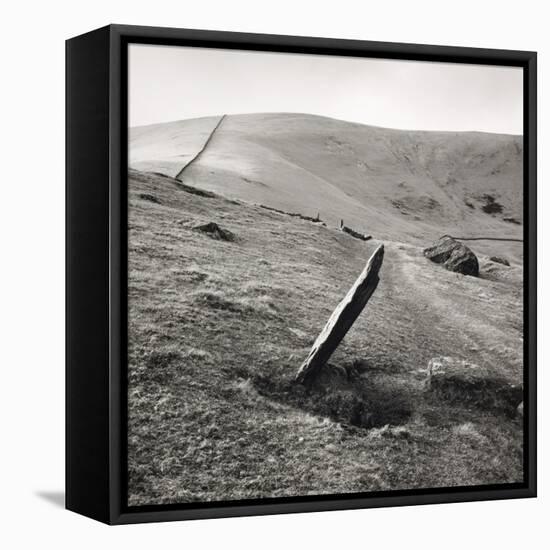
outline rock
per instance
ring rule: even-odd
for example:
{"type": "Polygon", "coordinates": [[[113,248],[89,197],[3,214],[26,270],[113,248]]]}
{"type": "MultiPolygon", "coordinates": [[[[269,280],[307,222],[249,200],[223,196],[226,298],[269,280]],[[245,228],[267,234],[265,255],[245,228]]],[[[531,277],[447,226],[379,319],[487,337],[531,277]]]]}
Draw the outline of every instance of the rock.
{"type": "Polygon", "coordinates": [[[375,290],[379,281],[378,273],[383,261],[384,251],[384,246],[380,245],[372,255],[361,273],[342,301],[337,305],[323,329],[317,338],[308,356],[300,368],[296,376],[296,382],[306,385],[310,385],[335,350],[365,306],[375,290]]]}
{"type": "Polygon", "coordinates": [[[523,388],[521,384],[513,384],[503,377],[489,369],[461,359],[441,356],[432,358],[428,365],[428,373],[425,386],[427,391],[451,403],[472,406],[487,410],[492,410],[513,415],[523,399],[523,388]]]}
{"type": "Polygon", "coordinates": [[[501,264],[506,266],[510,266],[510,264],[508,260],[504,258],[496,256],[489,257],[490,261],[501,264]]]}
{"type": "Polygon", "coordinates": [[[479,265],[478,260],[474,253],[465,245],[449,236],[443,236],[431,247],[425,249],[424,254],[427,258],[436,263],[443,264],[446,269],[466,275],[479,276],[479,265]]]}
{"type": "Polygon", "coordinates": [[[146,193],[142,193],[138,195],[140,199],[144,200],[158,204],[162,203],[161,202],[157,197],[151,194],[146,193]]]}
{"type": "Polygon", "coordinates": [[[516,413],[518,417],[523,418],[524,414],[524,405],[523,400],[518,406],[516,410],[516,413]]]}
{"type": "Polygon", "coordinates": [[[214,222],[210,222],[205,224],[193,227],[193,230],[203,233],[216,240],[231,241],[235,241],[235,235],[231,232],[222,228],[214,222]]]}

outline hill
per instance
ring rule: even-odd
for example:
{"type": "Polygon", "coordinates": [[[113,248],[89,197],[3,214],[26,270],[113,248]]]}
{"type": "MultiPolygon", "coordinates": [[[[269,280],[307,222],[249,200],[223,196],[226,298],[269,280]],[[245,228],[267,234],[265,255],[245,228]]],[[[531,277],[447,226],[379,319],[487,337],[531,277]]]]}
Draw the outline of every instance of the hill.
{"type": "MultiPolygon", "coordinates": [[[[386,129],[305,114],[272,113],[225,116],[204,152],[181,172],[182,168],[198,153],[212,131],[220,121],[220,116],[135,128],[130,131],[130,166],[139,170],[154,171],[180,178],[183,182],[226,196],[287,211],[317,216],[334,226],[342,219],[353,228],[381,239],[420,245],[429,243],[443,234],[522,238],[523,206],[522,202],[523,146],[522,137],[470,132],[426,132],[386,129]]],[[[481,253],[498,253],[522,261],[521,246],[516,244],[476,242],[472,248],[481,253]]]]}

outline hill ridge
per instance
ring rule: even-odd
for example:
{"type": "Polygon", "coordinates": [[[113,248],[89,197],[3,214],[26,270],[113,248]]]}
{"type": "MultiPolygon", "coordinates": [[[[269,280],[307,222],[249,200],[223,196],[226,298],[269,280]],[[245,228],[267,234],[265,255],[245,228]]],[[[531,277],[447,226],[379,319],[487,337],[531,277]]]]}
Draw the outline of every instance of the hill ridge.
{"type": "Polygon", "coordinates": [[[479,132],[445,132],[389,129],[315,115],[296,113],[250,113],[223,117],[208,117],[158,125],[130,130],[130,167],[140,170],[161,172],[173,177],[180,175],[185,183],[226,196],[310,215],[320,213],[328,223],[335,224],[341,219],[359,231],[413,244],[424,243],[442,234],[468,234],[470,227],[476,227],[476,233],[496,237],[516,239],[522,236],[523,141],[520,136],[479,132]]]}

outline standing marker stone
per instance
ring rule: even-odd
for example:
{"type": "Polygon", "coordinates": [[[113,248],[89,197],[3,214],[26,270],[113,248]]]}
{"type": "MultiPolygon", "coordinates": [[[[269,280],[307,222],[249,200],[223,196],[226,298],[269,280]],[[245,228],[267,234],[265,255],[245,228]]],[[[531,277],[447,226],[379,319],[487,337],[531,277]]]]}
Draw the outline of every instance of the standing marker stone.
{"type": "Polygon", "coordinates": [[[383,261],[384,246],[380,245],[369,259],[366,266],[345,297],[338,305],[333,312],[325,326],[317,338],[308,356],[300,368],[296,376],[296,382],[306,385],[310,385],[340,343],[359,315],[376,289],[379,281],[378,273],[383,261]]]}

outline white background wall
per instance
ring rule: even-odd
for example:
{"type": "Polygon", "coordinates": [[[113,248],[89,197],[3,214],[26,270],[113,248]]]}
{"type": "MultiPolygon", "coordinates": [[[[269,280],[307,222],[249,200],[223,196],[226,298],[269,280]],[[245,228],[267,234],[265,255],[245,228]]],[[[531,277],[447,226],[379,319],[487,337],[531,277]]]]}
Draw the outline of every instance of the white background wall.
{"type": "MultiPolygon", "coordinates": [[[[0,177],[1,337],[0,370],[0,544],[6,548],[212,548],[307,548],[405,548],[410,549],[541,548],[548,544],[549,493],[547,472],[548,438],[540,439],[539,499],[219,520],[110,528],[63,510],[60,503],[64,477],[64,39],[110,23],[121,23],[393,41],[536,50],[539,54],[539,236],[539,280],[548,273],[549,224],[542,215],[550,208],[549,192],[545,187],[548,162],[543,134],[549,126],[545,98],[550,52],[545,2],[526,0],[521,2],[465,0],[454,2],[415,0],[301,2],[297,0],[249,1],[244,0],[187,2],[114,0],[3,3],[1,40],[0,131],[2,166],[0,177]]],[[[539,350],[540,394],[549,390],[544,370],[549,351],[541,336],[548,322],[548,287],[539,286],[539,350]]],[[[540,398],[539,433],[548,426],[548,402],[540,398]]]]}

